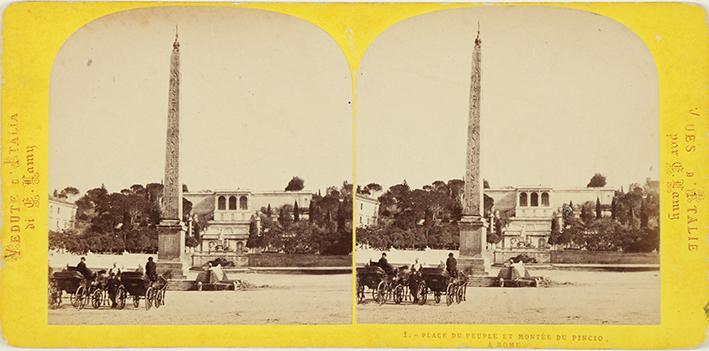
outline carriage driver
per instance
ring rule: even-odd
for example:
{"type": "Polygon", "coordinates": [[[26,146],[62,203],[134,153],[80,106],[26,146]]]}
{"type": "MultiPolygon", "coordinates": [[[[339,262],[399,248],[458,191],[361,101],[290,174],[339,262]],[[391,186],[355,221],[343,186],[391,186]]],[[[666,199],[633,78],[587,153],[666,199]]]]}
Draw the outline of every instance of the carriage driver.
{"type": "Polygon", "coordinates": [[[92,272],[87,266],[85,262],[86,261],[85,257],[81,257],[80,261],[77,265],[76,267],[78,272],[80,272],[84,277],[88,279],[92,276],[92,272]]]}
{"type": "Polygon", "coordinates": [[[145,267],[145,273],[147,277],[151,282],[155,282],[157,280],[157,276],[156,263],[154,262],[152,257],[148,257],[148,260],[145,267]]]}
{"type": "Polygon", "coordinates": [[[451,254],[450,252],[446,261],[446,270],[448,273],[450,277],[456,277],[457,275],[457,261],[454,257],[454,255],[451,251],[451,254]]]}
{"type": "Polygon", "coordinates": [[[392,265],[388,263],[386,256],[386,253],[382,253],[382,255],[377,264],[379,267],[385,271],[387,275],[391,275],[393,273],[393,269],[392,265]]]}

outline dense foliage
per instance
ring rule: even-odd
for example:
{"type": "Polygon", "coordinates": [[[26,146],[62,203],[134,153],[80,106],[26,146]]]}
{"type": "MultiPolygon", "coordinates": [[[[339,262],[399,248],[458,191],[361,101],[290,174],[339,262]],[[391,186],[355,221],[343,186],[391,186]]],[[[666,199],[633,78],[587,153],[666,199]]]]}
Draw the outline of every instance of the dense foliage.
{"type": "Polygon", "coordinates": [[[549,243],[563,247],[582,248],[592,251],[613,250],[621,250],[625,252],[649,252],[659,249],[659,194],[648,187],[642,187],[636,184],[631,186],[631,192],[616,192],[610,207],[611,217],[599,217],[601,210],[600,202],[587,202],[577,207],[572,204],[566,205],[563,212],[563,232],[557,224],[553,223],[549,243]]]}
{"type": "MultiPolygon", "coordinates": [[[[464,188],[464,181],[460,179],[452,179],[446,182],[438,180],[419,189],[411,189],[406,181],[392,186],[378,198],[380,202],[380,207],[378,224],[357,230],[357,240],[359,244],[382,250],[386,250],[390,248],[405,249],[422,249],[427,247],[437,249],[457,249],[459,245],[459,234],[458,223],[462,216],[462,208],[461,201],[464,188]]],[[[493,202],[491,198],[485,196],[485,214],[489,218],[493,202]]],[[[372,182],[362,192],[368,194],[374,189],[382,187],[372,182]]],[[[493,231],[488,236],[488,240],[498,241],[502,237],[493,231]]]]}
{"type": "MultiPolygon", "coordinates": [[[[63,232],[49,232],[49,248],[76,253],[118,253],[126,251],[132,253],[157,253],[157,225],[160,219],[159,201],[163,185],[152,183],[145,186],[137,184],[116,193],[109,193],[104,186],[89,190],[77,200],[76,229],[63,232]]],[[[352,202],[351,184],[344,183],[341,188],[329,187],[325,196],[314,195],[307,212],[296,203],[275,209],[265,208],[260,210],[261,230],[252,221],[247,247],[279,252],[295,253],[347,254],[351,251],[352,235],[351,224],[352,202]],[[309,220],[303,220],[304,214],[308,214],[309,220]]],[[[185,237],[186,247],[199,246],[199,235],[212,217],[208,212],[192,216],[192,232],[185,237]]],[[[52,194],[63,198],[80,193],[74,187],[52,194]]],[[[188,200],[183,200],[183,215],[188,218],[192,205],[188,200]]],[[[295,176],[289,184],[294,183],[296,189],[302,186],[303,180],[295,176]]]]}
{"type": "MultiPolygon", "coordinates": [[[[90,251],[97,253],[116,253],[125,251],[139,253],[157,253],[157,231],[155,227],[159,220],[159,207],[158,200],[163,186],[154,182],[145,186],[136,184],[117,193],[109,193],[104,186],[89,190],[74,203],[78,206],[76,217],[76,229],[64,232],[49,232],[49,248],[65,250],[76,253],[84,253],[90,251]]],[[[78,190],[70,187],[57,194],[65,199],[69,195],[78,195],[78,190]]]]}
{"type": "Polygon", "coordinates": [[[333,187],[328,188],[325,195],[314,195],[307,212],[308,220],[301,219],[302,213],[296,201],[293,206],[285,205],[275,211],[269,207],[261,209],[260,217],[261,229],[259,234],[253,221],[247,246],[251,248],[260,248],[265,251],[272,252],[336,255],[350,254],[352,247],[352,229],[351,225],[352,203],[351,184],[344,183],[340,189],[333,187]]]}

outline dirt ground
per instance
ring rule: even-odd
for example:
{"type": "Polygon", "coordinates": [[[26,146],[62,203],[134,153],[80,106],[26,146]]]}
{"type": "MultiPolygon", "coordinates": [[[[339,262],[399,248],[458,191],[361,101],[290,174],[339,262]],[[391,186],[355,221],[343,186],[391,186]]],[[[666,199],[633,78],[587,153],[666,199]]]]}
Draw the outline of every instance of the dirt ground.
{"type": "Polygon", "coordinates": [[[211,291],[207,292],[187,291],[166,291],[166,304],[158,309],[145,310],[143,300],[137,309],[129,302],[124,310],[113,310],[108,307],[102,307],[96,311],[92,306],[79,311],[68,304],[68,297],[59,308],[48,312],[49,324],[184,324],[350,324],[352,320],[352,285],[351,274],[324,275],[231,273],[229,279],[242,279],[258,286],[268,286],[242,291],[211,291]]]}
{"type": "Polygon", "coordinates": [[[531,275],[547,277],[554,282],[547,288],[474,288],[468,287],[465,301],[460,304],[446,305],[444,299],[440,304],[436,304],[431,297],[425,306],[413,305],[409,301],[397,306],[391,301],[381,306],[371,300],[371,294],[367,291],[367,301],[357,306],[357,319],[359,323],[396,324],[433,324],[452,323],[479,324],[660,324],[660,271],[630,272],[590,271],[576,270],[549,270],[530,270],[531,275]]]}

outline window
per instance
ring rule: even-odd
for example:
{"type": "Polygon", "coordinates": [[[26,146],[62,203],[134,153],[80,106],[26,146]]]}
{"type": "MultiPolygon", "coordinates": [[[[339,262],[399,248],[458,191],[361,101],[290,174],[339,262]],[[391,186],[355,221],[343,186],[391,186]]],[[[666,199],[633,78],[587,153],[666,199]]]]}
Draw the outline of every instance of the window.
{"type": "Polygon", "coordinates": [[[244,210],[248,209],[248,200],[246,196],[241,196],[239,201],[239,205],[240,209],[244,210]]]}
{"type": "Polygon", "coordinates": [[[226,208],[226,200],[224,196],[219,196],[218,199],[218,210],[225,210],[226,208]]]}
{"type": "Polygon", "coordinates": [[[539,206],[539,202],[538,195],[537,193],[532,193],[530,197],[530,205],[534,207],[535,207],[539,206]]]}
{"type": "Polygon", "coordinates": [[[550,204],[549,203],[549,195],[547,192],[543,192],[545,193],[542,193],[541,198],[542,206],[547,206],[547,208],[550,204]]]}
{"type": "Polygon", "coordinates": [[[522,192],[519,197],[519,206],[521,207],[525,207],[528,205],[528,201],[527,194],[528,193],[522,192]]]}
{"type": "Polygon", "coordinates": [[[229,199],[229,210],[236,210],[237,208],[237,200],[235,196],[230,196],[229,199]]]}

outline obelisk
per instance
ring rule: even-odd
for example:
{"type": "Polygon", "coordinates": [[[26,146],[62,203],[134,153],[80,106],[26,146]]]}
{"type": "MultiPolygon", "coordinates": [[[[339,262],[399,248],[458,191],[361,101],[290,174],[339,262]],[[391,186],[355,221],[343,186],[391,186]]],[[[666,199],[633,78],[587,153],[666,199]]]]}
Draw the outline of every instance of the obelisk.
{"type": "Polygon", "coordinates": [[[472,57],[472,64],[469,103],[468,126],[468,140],[467,138],[465,185],[463,199],[463,216],[459,225],[460,235],[460,252],[459,265],[467,274],[478,275],[486,275],[486,263],[483,254],[486,238],[485,227],[482,220],[483,200],[483,181],[480,175],[480,99],[481,89],[480,85],[481,79],[481,46],[480,33],[479,28],[475,39],[472,57]]]}
{"type": "Polygon", "coordinates": [[[185,237],[181,220],[182,212],[182,188],[179,178],[179,164],[180,156],[179,149],[180,139],[179,132],[180,72],[180,55],[178,37],[176,32],[170,63],[170,67],[166,145],[165,171],[161,204],[160,222],[158,226],[158,259],[157,266],[159,274],[170,270],[173,278],[184,277],[182,270],[183,266],[182,261],[185,237]]]}

